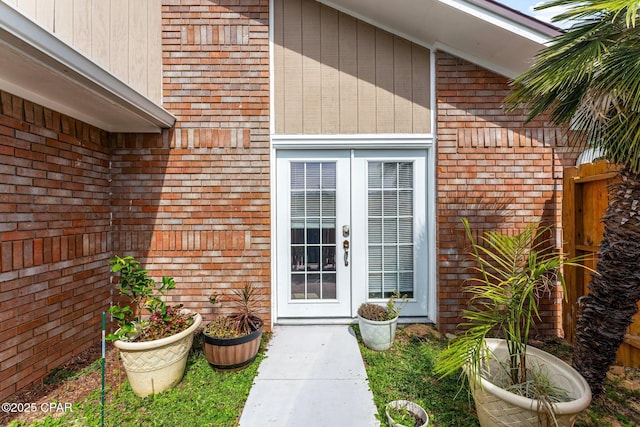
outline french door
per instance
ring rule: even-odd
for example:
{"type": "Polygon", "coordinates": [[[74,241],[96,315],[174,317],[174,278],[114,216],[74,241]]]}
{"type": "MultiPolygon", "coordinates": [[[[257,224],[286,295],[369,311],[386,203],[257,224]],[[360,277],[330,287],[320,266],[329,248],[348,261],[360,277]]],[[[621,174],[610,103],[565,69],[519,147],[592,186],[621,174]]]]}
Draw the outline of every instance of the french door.
{"type": "Polygon", "coordinates": [[[311,318],[353,318],[361,302],[384,302],[396,289],[409,300],[402,315],[426,316],[427,287],[426,202],[426,150],[278,150],[276,156],[276,286],[278,319],[311,318]]]}

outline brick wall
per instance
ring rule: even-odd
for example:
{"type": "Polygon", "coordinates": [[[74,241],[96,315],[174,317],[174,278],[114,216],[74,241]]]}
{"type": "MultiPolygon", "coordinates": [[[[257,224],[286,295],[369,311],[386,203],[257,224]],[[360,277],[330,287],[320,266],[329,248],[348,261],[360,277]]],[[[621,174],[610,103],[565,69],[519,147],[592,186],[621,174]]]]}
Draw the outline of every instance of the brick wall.
{"type": "Polygon", "coordinates": [[[109,171],[107,134],[95,128],[7,93],[0,91],[0,359],[0,402],[14,392],[39,380],[48,372],[81,351],[100,340],[101,312],[108,308],[109,294],[107,261],[110,251],[109,232],[109,171]]]}
{"type": "Polygon", "coordinates": [[[177,287],[169,300],[199,311],[208,321],[214,314],[207,297],[212,293],[226,294],[248,282],[259,286],[266,323],[270,322],[270,238],[268,0],[211,2],[204,1],[163,1],[163,105],[177,117],[176,129],[159,136],[113,135],[113,186],[114,252],[139,256],[153,276],[170,275],[176,279],[177,287]]]}
{"type": "MultiPolygon", "coordinates": [[[[468,245],[461,220],[468,217],[472,230],[478,232],[494,229],[504,231],[520,230],[530,222],[556,225],[556,246],[560,241],[562,177],[562,167],[574,164],[576,156],[575,150],[566,146],[566,136],[540,119],[524,125],[524,116],[520,113],[507,114],[502,107],[503,101],[509,90],[507,79],[461,59],[439,52],[436,60],[437,132],[437,249],[439,313],[438,325],[443,331],[454,332],[461,319],[461,310],[467,306],[465,296],[461,291],[464,279],[469,277],[468,245]]],[[[556,292],[541,304],[541,313],[546,322],[538,327],[540,334],[553,335],[562,334],[560,312],[561,292],[556,292]]]]}

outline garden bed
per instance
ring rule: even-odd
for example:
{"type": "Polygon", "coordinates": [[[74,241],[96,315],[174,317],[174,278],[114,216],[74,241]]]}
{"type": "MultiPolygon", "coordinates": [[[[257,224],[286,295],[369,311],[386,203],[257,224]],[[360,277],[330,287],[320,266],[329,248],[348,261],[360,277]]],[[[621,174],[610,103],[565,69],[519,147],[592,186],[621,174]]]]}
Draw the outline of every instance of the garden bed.
{"type": "MultiPolygon", "coordinates": [[[[458,382],[458,378],[451,377],[440,380],[433,377],[433,368],[436,356],[446,345],[446,340],[434,329],[427,325],[410,325],[399,329],[393,346],[387,352],[377,352],[367,349],[364,345],[360,345],[370,385],[379,414],[384,414],[384,405],[390,401],[400,399],[412,400],[422,406],[430,416],[430,427],[478,426],[475,410],[467,392],[466,380],[458,382]]],[[[610,371],[605,384],[605,393],[597,399],[578,417],[575,427],[631,427],[640,425],[640,370],[615,366],[610,371]]],[[[572,348],[557,338],[543,341],[536,341],[532,344],[570,362],[572,348]]],[[[380,417],[382,427],[387,425],[386,419],[380,417]]]]}
{"type": "MultiPolygon", "coordinates": [[[[202,335],[196,335],[183,380],[174,388],[163,393],[142,398],[137,397],[130,388],[116,349],[109,343],[106,360],[106,383],[105,426],[174,425],[202,425],[203,420],[214,426],[232,426],[237,424],[268,341],[268,334],[264,339],[258,356],[253,364],[242,371],[219,373],[211,368],[202,354],[202,335]]],[[[6,402],[27,403],[36,411],[9,413],[0,413],[0,425],[17,426],[41,426],[52,427],[74,425],[100,425],[101,413],[101,350],[98,346],[91,348],[50,374],[43,384],[10,397],[6,402]],[[70,411],[65,404],[72,404],[70,411]]]]}

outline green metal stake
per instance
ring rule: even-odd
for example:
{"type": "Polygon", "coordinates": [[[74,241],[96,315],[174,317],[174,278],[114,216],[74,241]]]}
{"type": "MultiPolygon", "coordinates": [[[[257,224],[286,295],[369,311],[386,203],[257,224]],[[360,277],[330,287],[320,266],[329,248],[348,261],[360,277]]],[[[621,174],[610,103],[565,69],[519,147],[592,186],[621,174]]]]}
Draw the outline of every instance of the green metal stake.
{"type": "Polygon", "coordinates": [[[102,312],[102,362],[101,360],[102,368],[102,377],[101,398],[101,402],[102,406],[101,411],[101,427],[104,427],[104,418],[105,418],[104,414],[105,406],[105,342],[106,342],[105,338],[106,324],[106,312],[102,312]]]}

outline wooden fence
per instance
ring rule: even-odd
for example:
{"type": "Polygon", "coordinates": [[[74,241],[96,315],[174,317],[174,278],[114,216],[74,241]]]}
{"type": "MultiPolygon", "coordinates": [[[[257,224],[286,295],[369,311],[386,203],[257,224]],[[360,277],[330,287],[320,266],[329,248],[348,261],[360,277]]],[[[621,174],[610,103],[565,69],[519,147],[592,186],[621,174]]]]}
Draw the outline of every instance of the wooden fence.
{"type": "MultiPolygon", "coordinates": [[[[564,251],[571,257],[587,255],[584,265],[595,269],[598,249],[604,230],[602,218],[608,205],[608,186],[615,182],[618,168],[605,161],[601,161],[564,169],[563,200],[563,211],[564,251]]],[[[573,267],[565,267],[565,276],[567,288],[567,297],[563,304],[563,327],[566,340],[573,344],[575,336],[579,298],[588,293],[588,285],[592,273],[585,269],[573,267]]],[[[618,362],[630,367],[640,367],[640,315],[636,315],[618,352],[618,362]]]]}

